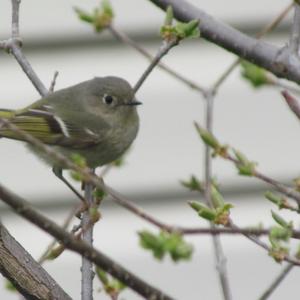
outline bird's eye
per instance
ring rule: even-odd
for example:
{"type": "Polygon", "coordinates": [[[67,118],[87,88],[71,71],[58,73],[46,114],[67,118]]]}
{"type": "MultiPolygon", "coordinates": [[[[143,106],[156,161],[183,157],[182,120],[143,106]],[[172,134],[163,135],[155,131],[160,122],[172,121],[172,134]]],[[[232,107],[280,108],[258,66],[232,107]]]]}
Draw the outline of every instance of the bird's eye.
{"type": "Polygon", "coordinates": [[[109,105],[113,103],[114,99],[111,95],[104,95],[103,100],[104,103],[109,105]]]}

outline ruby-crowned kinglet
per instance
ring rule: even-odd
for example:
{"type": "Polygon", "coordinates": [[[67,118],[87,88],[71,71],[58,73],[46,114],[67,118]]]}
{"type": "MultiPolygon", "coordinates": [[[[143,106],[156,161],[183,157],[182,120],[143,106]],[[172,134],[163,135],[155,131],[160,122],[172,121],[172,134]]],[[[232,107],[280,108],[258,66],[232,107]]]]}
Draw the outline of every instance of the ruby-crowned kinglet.
{"type": "MultiPolygon", "coordinates": [[[[50,145],[56,150],[68,157],[75,153],[83,157],[89,167],[94,168],[110,163],[120,157],[129,147],[137,135],[139,124],[139,119],[135,106],[141,103],[136,101],[133,90],[127,81],[117,77],[105,77],[101,78],[95,78],[49,94],[26,108],[18,110],[0,110],[0,117],[7,119],[24,131],[32,135],[44,143],[50,145]]],[[[0,128],[0,136],[23,141],[20,135],[4,126],[0,128]]],[[[30,145],[28,146],[45,160],[52,165],[54,170],[64,168],[30,145]]]]}

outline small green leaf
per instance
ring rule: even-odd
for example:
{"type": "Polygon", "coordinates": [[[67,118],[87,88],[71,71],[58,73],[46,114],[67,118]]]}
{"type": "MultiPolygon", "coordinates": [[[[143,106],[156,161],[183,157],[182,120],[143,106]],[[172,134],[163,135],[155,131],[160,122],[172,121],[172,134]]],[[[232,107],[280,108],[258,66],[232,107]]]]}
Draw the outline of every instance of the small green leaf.
{"type": "Polygon", "coordinates": [[[213,205],[216,208],[223,207],[225,203],[224,199],[220,192],[218,190],[214,185],[211,185],[211,197],[213,205]]]}
{"type": "Polygon", "coordinates": [[[113,277],[108,275],[105,271],[98,267],[96,267],[96,274],[98,278],[102,284],[106,293],[107,294],[113,297],[112,298],[112,299],[116,299],[118,297],[116,297],[126,286],[121,282],[113,277]]]}
{"type": "Polygon", "coordinates": [[[9,290],[11,292],[17,292],[17,290],[11,281],[7,280],[5,282],[5,289],[9,290]]]}
{"type": "Polygon", "coordinates": [[[83,168],[87,166],[86,161],[84,157],[76,153],[72,153],[74,154],[71,154],[71,158],[72,162],[78,166],[79,167],[83,168]]]}
{"type": "Polygon", "coordinates": [[[199,202],[195,201],[190,201],[189,204],[198,214],[201,217],[211,222],[214,222],[217,215],[215,210],[207,207],[199,202]]]}
{"type": "Polygon", "coordinates": [[[177,22],[175,29],[176,34],[180,39],[189,38],[198,38],[200,35],[199,24],[199,20],[193,20],[187,23],[177,22]]]}
{"type": "Polygon", "coordinates": [[[221,146],[215,136],[211,133],[205,129],[201,127],[196,123],[195,122],[195,127],[199,135],[205,144],[206,144],[212,148],[216,150],[220,148],[221,148],[221,146]]]}
{"type": "Polygon", "coordinates": [[[174,15],[173,16],[173,11],[172,6],[168,6],[168,7],[166,11],[166,15],[164,23],[165,26],[172,26],[174,15]]]}
{"type": "Polygon", "coordinates": [[[171,258],[174,262],[181,260],[185,260],[190,259],[193,251],[193,248],[191,244],[185,242],[180,234],[174,232],[172,233],[167,232],[163,231],[156,235],[145,230],[138,233],[140,237],[140,243],[143,248],[149,250],[153,253],[154,257],[160,260],[167,254],[169,254],[171,258]]]}
{"type": "Polygon", "coordinates": [[[99,188],[96,188],[93,193],[94,197],[97,198],[103,199],[107,194],[106,192],[99,188]]]}
{"type": "Polygon", "coordinates": [[[181,181],[181,184],[185,187],[192,191],[196,191],[203,192],[204,190],[203,184],[195,175],[191,175],[190,179],[187,181],[181,181]]]}
{"type": "Polygon", "coordinates": [[[255,172],[256,163],[248,160],[244,154],[237,150],[233,149],[234,154],[238,162],[235,164],[238,170],[239,170],[239,174],[245,176],[254,176],[255,172]]]}
{"type": "Polygon", "coordinates": [[[265,197],[270,201],[275,204],[279,207],[282,205],[282,197],[279,196],[270,191],[266,191],[264,194],[265,197]]]}
{"type": "Polygon", "coordinates": [[[222,206],[217,208],[216,211],[216,216],[214,222],[216,225],[220,225],[227,226],[230,220],[230,211],[232,207],[233,209],[233,205],[229,203],[226,203],[222,206]]]}
{"type": "Polygon", "coordinates": [[[98,278],[101,282],[103,285],[107,285],[109,282],[109,280],[106,272],[102,269],[97,266],[96,269],[96,274],[98,278]]]}
{"type": "Polygon", "coordinates": [[[154,257],[160,260],[164,257],[165,253],[164,244],[163,238],[162,240],[161,236],[157,236],[153,234],[148,231],[145,230],[138,233],[140,238],[140,245],[145,249],[152,251],[154,257]]]}
{"type": "Polygon", "coordinates": [[[246,61],[242,61],[241,64],[242,69],[241,73],[242,77],[249,81],[252,85],[252,86],[256,88],[260,87],[264,85],[271,84],[268,74],[266,70],[246,61]]]}
{"type": "Polygon", "coordinates": [[[88,23],[92,24],[94,21],[94,16],[93,16],[85,11],[79,8],[75,7],[74,10],[77,14],[80,20],[81,20],[88,23]]]}
{"type": "Polygon", "coordinates": [[[271,211],[272,216],[275,221],[281,226],[284,228],[286,228],[291,229],[293,226],[292,222],[288,222],[286,221],[279,215],[273,211],[271,211]]]}
{"type": "Polygon", "coordinates": [[[79,8],[74,9],[80,19],[85,22],[92,24],[94,28],[97,32],[100,32],[106,28],[110,25],[113,19],[114,15],[113,9],[108,0],[103,0],[101,3],[100,7],[94,9],[93,13],[88,13],[84,11],[79,8]]]}

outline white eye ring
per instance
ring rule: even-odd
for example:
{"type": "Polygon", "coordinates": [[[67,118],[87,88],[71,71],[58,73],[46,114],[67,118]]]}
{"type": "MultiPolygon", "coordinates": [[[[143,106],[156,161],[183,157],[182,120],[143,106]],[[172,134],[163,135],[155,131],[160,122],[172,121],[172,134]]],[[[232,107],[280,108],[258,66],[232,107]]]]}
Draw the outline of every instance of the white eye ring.
{"type": "Polygon", "coordinates": [[[114,97],[110,95],[107,95],[105,94],[102,99],[103,99],[103,102],[108,105],[111,105],[113,103],[114,99],[114,97]]]}

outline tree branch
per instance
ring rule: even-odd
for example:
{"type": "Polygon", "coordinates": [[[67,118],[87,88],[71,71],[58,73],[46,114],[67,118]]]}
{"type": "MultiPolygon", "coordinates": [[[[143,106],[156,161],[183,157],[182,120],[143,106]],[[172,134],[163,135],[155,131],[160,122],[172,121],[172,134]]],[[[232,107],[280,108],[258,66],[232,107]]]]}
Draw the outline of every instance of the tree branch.
{"type": "Polygon", "coordinates": [[[54,299],[71,300],[71,297],[64,292],[61,288],[53,279],[31,256],[9,233],[4,226],[0,222],[0,271],[16,288],[26,299],[33,299],[37,300],[54,299]]]}
{"type": "MultiPolygon", "coordinates": [[[[93,234],[94,224],[91,219],[90,214],[90,207],[92,207],[94,201],[93,192],[94,186],[90,183],[84,183],[85,198],[87,205],[87,209],[83,212],[81,225],[82,229],[82,240],[88,244],[92,246],[93,244],[93,234]]],[[[93,300],[93,281],[94,275],[93,266],[92,262],[88,259],[82,255],[81,279],[81,290],[82,296],[81,300],[93,300]]]]}
{"type": "MultiPolygon", "coordinates": [[[[221,285],[224,299],[228,300],[232,299],[230,285],[229,286],[228,273],[226,263],[226,257],[225,257],[220,238],[221,237],[213,235],[212,237],[214,248],[215,257],[216,263],[216,268],[218,272],[219,278],[221,285]]],[[[208,206],[211,207],[213,206],[211,196],[211,187],[212,169],[212,165],[211,150],[209,146],[205,144],[205,166],[204,170],[205,174],[205,199],[208,206]]],[[[210,93],[205,96],[206,104],[205,117],[206,129],[212,133],[213,121],[213,114],[214,98],[213,94],[210,93]]],[[[215,224],[210,224],[211,229],[215,228],[215,224]]]]}
{"type": "Polygon", "coordinates": [[[294,266],[294,265],[290,263],[291,264],[286,265],[281,272],[275,279],[262,295],[263,296],[260,296],[258,300],[265,300],[269,298],[269,297],[274,291],[278,286],[286,277],[292,269],[294,266]]]}
{"type": "Polygon", "coordinates": [[[295,55],[298,59],[299,58],[299,54],[300,38],[300,6],[295,0],[294,5],[294,17],[292,26],[291,30],[289,47],[291,52],[291,55],[295,55]]]}
{"type": "Polygon", "coordinates": [[[172,6],[176,18],[181,21],[186,22],[195,19],[200,21],[199,27],[201,31],[201,36],[210,41],[234,53],[244,59],[251,61],[259,66],[268,70],[276,75],[276,76],[284,78],[300,83],[300,61],[296,60],[290,61],[290,53],[284,48],[280,48],[248,36],[228,25],[222,22],[217,20],[203,11],[188,2],[184,0],[148,0],[150,1],[165,11],[168,6],[172,6]]]}
{"type": "Polygon", "coordinates": [[[57,225],[52,221],[34,210],[29,203],[20,197],[14,194],[1,185],[0,186],[0,198],[16,212],[23,217],[60,241],[66,248],[75,252],[85,257],[104,270],[147,299],[160,300],[171,300],[172,298],[159,290],[153,287],[146,282],[142,280],[135,275],[124,268],[98,250],[92,247],[83,241],[78,239],[57,225]]]}

